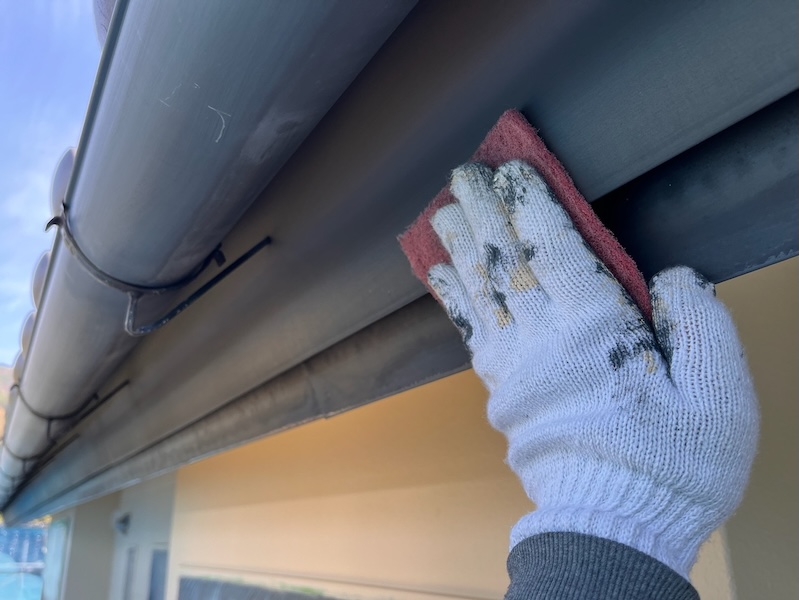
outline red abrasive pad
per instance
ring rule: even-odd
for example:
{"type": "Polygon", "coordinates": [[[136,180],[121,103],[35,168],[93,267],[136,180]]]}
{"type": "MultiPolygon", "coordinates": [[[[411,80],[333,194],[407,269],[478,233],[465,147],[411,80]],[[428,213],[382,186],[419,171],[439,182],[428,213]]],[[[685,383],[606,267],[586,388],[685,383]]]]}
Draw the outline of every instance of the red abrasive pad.
{"type": "MultiPolygon", "coordinates": [[[[646,318],[651,321],[651,303],[647,285],[637,266],[615,237],[601,222],[589,204],[574,185],[568,173],[558,160],[547,148],[536,132],[518,111],[510,110],[505,112],[487,135],[471,158],[472,162],[480,162],[494,169],[505,162],[516,159],[523,160],[537,170],[557,196],[578,230],[596,254],[604,263],[636,303],[646,318]]],[[[445,187],[439,192],[428,206],[399,239],[401,246],[409,261],[415,275],[427,286],[427,275],[430,268],[436,264],[451,262],[448,254],[442,245],[430,223],[431,217],[443,206],[456,201],[449,188],[445,187]]]]}

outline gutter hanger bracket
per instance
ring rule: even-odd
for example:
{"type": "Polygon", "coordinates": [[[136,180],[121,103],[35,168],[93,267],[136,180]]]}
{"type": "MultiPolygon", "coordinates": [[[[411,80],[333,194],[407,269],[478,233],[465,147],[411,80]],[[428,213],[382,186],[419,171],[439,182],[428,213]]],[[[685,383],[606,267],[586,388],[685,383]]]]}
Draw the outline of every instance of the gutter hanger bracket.
{"type": "MultiPolygon", "coordinates": [[[[93,412],[131,383],[127,380],[117,386],[102,398],[96,393],[91,396],[76,409],[66,414],[50,415],[43,413],[31,406],[25,398],[19,384],[15,384],[9,389],[16,390],[19,401],[34,417],[47,422],[47,436],[49,443],[48,447],[41,452],[31,456],[22,456],[10,450],[7,444],[3,447],[11,456],[23,463],[25,472],[28,462],[35,462],[47,454],[52,446],[58,442],[52,437],[51,426],[54,421],[74,420],[80,420],[93,412]]],[[[9,475],[0,468],[0,473],[10,479],[15,480],[21,480],[25,476],[15,477],[9,475]]]]}
{"type": "Polygon", "coordinates": [[[146,325],[136,325],[136,317],[140,299],[144,296],[157,296],[183,288],[191,283],[214,262],[219,266],[225,263],[226,259],[219,245],[193,270],[186,276],[174,282],[158,286],[146,286],[128,283],[107,273],[95,265],[81,249],[70,228],[66,207],[64,206],[62,214],[53,218],[46,224],[45,231],[54,226],[58,227],[68,249],[76,257],[83,268],[96,280],[102,284],[119,290],[128,294],[128,305],[124,325],[125,332],[134,337],[143,336],[158,330],[193,304],[272,241],[270,236],[265,237],[223,270],[162,317],[146,325]]]}

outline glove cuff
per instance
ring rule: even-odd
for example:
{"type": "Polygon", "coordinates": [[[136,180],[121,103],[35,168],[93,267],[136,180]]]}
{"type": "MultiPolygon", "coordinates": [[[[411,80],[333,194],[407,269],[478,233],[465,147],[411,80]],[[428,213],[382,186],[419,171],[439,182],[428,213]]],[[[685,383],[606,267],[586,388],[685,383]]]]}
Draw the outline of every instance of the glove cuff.
{"type": "Polygon", "coordinates": [[[677,500],[660,518],[642,518],[643,515],[631,515],[613,511],[581,506],[565,506],[549,508],[541,508],[521,518],[511,531],[511,549],[526,538],[544,533],[557,532],[568,532],[589,535],[617,542],[638,550],[666,565],[686,579],[696,559],[700,546],[713,530],[709,527],[706,533],[698,531],[702,526],[692,515],[700,516],[702,511],[690,508],[677,500]]]}

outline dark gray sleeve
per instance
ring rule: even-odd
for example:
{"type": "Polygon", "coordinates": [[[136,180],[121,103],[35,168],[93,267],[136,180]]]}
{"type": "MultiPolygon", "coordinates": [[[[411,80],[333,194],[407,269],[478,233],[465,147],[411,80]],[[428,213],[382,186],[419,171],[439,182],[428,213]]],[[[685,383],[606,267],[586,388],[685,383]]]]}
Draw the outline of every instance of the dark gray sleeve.
{"type": "Polygon", "coordinates": [[[508,557],[508,570],[511,582],[505,600],[699,600],[698,593],[687,580],[659,561],[629,546],[605,539],[577,533],[559,532],[536,535],[526,539],[515,546],[508,557]]]}

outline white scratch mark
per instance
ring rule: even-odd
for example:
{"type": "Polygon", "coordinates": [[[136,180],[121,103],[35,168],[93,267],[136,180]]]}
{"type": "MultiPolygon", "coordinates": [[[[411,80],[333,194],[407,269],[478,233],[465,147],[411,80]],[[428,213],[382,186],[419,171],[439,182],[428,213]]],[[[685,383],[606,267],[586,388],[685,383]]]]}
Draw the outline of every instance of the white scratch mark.
{"type": "Polygon", "coordinates": [[[217,113],[221,120],[221,127],[219,132],[214,142],[218,143],[222,137],[224,131],[226,127],[226,121],[225,117],[231,117],[231,114],[222,111],[209,105],[207,107],[217,113]]]}
{"type": "Polygon", "coordinates": [[[199,89],[200,87],[198,83],[197,85],[196,81],[193,85],[193,86],[195,89],[199,89]]]}
{"type": "Polygon", "coordinates": [[[182,85],[182,83],[179,83],[178,85],[174,87],[171,93],[166,97],[162,99],[159,99],[160,102],[165,105],[169,107],[171,107],[171,106],[167,101],[171,99],[182,85]]]}

